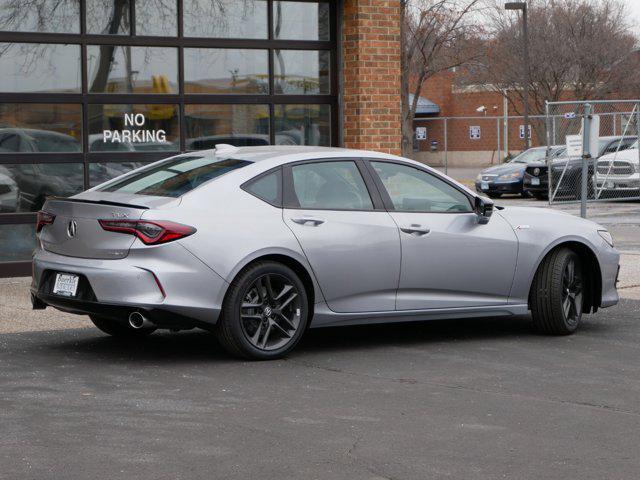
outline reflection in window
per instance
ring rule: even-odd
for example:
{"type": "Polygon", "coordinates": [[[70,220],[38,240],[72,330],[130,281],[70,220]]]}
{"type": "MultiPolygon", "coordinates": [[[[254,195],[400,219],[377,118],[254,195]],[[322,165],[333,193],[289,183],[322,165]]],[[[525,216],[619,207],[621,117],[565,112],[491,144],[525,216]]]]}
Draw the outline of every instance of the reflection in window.
{"type": "Polygon", "coordinates": [[[154,36],[177,36],[177,0],[162,0],[158,2],[146,0],[136,0],[135,5],[136,29],[136,35],[143,36],[143,35],[154,36]]]}
{"type": "Polygon", "coordinates": [[[89,151],[94,152],[102,151],[115,152],[168,151],[179,151],[179,110],[177,105],[156,104],[146,105],[108,105],[93,104],[89,106],[89,151]]]}
{"type": "Polygon", "coordinates": [[[40,210],[47,196],[59,196],[66,197],[82,192],[84,183],[83,164],[79,163],[61,163],[25,164],[8,164],[0,165],[0,192],[5,191],[0,196],[2,200],[2,210],[12,212],[32,212],[40,210]]]}
{"type": "Polygon", "coordinates": [[[286,138],[294,144],[299,145],[329,146],[331,141],[330,134],[330,105],[275,105],[275,115],[276,137],[282,139],[286,138]]]}
{"type": "Polygon", "coordinates": [[[141,167],[146,164],[142,162],[105,162],[101,163],[91,163],[89,166],[89,186],[93,187],[130,172],[130,171],[141,167]]]}
{"type": "Polygon", "coordinates": [[[0,0],[0,31],[42,32],[61,33],[79,33],[80,11],[80,0],[43,0],[27,2],[20,0],[0,0]]]}
{"type": "Polygon", "coordinates": [[[239,94],[268,94],[268,50],[230,49],[220,49],[204,48],[194,49],[188,48],[184,50],[185,93],[239,94]]]}
{"type": "Polygon", "coordinates": [[[181,196],[205,183],[229,172],[251,164],[249,161],[230,159],[221,160],[197,156],[180,156],[173,158],[167,159],[128,177],[120,179],[101,187],[99,191],[137,194],[142,195],[177,197],[181,196]]]}
{"type": "Polygon", "coordinates": [[[467,213],[472,212],[470,201],[466,195],[451,185],[431,174],[413,167],[385,162],[371,162],[389,195],[396,210],[403,211],[409,211],[443,213],[467,213]]]}
{"type": "Polygon", "coordinates": [[[184,0],[183,11],[184,35],[191,37],[245,38],[267,39],[267,0],[261,0],[184,0]]]}
{"type": "Polygon", "coordinates": [[[347,161],[343,162],[322,162],[292,166],[293,184],[296,197],[301,208],[318,209],[363,210],[373,210],[373,204],[365,184],[354,162],[347,161]]]}
{"type": "Polygon", "coordinates": [[[81,152],[81,106],[67,104],[5,103],[0,105],[0,154],[13,153],[58,152],[81,152]]]}
{"type": "Polygon", "coordinates": [[[87,66],[89,82],[89,91],[97,93],[150,93],[154,94],[169,93],[177,93],[177,49],[161,47],[140,47],[101,45],[101,46],[87,46],[87,66]]]}
{"type": "Polygon", "coordinates": [[[129,17],[130,7],[129,0],[86,0],[86,31],[90,34],[121,35],[128,35],[130,32],[130,21],[129,17]]]}
{"type": "Polygon", "coordinates": [[[0,43],[0,92],[26,92],[79,93],[81,89],[80,46],[75,45],[24,43],[0,43]]]}
{"type": "Polygon", "coordinates": [[[214,148],[216,144],[224,143],[239,146],[256,146],[269,144],[269,110],[267,105],[217,104],[219,105],[185,105],[186,134],[186,150],[197,150],[214,148]]]}
{"type": "Polygon", "coordinates": [[[275,89],[275,93],[280,94],[330,94],[330,51],[279,50],[275,50],[274,55],[275,89]]]}
{"type": "MultiPolygon", "coordinates": [[[[11,224],[9,225],[0,225],[0,245],[3,245],[0,249],[0,262],[8,262],[27,261],[31,260],[32,253],[36,246],[35,227],[33,224],[21,224],[15,225],[11,224]]],[[[0,182],[2,177],[0,173],[0,182]]]]}
{"type": "Polygon", "coordinates": [[[274,1],[273,8],[274,38],[279,39],[306,40],[313,40],[328,41],[330,37],[329,2],[323,2],[318,3],[308,2],[283,1],[274,1]]]}

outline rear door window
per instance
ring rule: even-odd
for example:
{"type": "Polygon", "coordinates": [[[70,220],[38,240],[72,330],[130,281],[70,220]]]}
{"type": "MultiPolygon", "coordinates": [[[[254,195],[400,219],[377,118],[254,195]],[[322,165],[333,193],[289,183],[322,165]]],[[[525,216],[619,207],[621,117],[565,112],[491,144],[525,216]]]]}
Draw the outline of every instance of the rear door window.
{"type": "Polygon", "coordinates": [[[298,205],[295,206],[305,209],[345,210],[374,210],[373,204],[365,183],[354,161],[327,161],[329,162],[308,163],[292,166],[291,170],[293,179],[293,189],[298,205]]]}
{"type": "Polygon", "coordinates": [[[98,191],[123,193],[156,196],[179,197],[213,179],[248,165],[253,162],[234,159],[218,159],[200,156],[190,156],[186,157],[176,157],[114,182],[101,187],[98,191]]]}

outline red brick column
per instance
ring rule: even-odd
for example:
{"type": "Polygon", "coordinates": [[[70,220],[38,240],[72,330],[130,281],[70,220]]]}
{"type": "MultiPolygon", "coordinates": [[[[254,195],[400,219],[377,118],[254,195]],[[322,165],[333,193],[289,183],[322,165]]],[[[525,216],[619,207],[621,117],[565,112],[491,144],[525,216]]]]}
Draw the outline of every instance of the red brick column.
{"type": "Polygon", "coordinates": [[[400,0],[345,0],[343,19],[343,93],[342,97],[344,112],[343,123],[344,133],[343,138],[345,147],[380,151],[396,154],[401,153],[401,63],[400,40],[400,0]]]}

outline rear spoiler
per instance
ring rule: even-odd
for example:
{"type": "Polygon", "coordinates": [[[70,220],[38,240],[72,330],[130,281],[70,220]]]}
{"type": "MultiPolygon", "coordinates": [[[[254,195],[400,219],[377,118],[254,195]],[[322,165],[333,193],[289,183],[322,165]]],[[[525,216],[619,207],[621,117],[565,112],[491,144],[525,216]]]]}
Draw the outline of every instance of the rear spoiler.
{"type": "Polygon", "coordinates": [[[92,204],[98,204],[112,206],[128,208],[135,208],[145,210],[149,209],[149,207],[140,205],[128,204],[124,203],[105,200],[89,200],[72,198],[68,198],[53,196],[46,198],[49,200],[53,200],[58,201],[79,203],[92,204]]]}

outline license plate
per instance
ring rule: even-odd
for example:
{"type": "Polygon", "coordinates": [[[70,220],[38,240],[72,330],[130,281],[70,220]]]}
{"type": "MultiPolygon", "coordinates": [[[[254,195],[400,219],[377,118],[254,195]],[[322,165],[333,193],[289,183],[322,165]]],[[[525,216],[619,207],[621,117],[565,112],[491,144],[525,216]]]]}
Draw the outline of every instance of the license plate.
{"type": "Polygon", "coordinates": [[[489,190],[489,186],[488,182],[483,181],[482,183],[481,181],[481,190],[489,190]]]}
{"type": "Polygon", "coordinates": [[[531,179],[531,185],[538,186],[540,185],[540,179],[535,177],[531,179]]]}
{"type": "Polygon", "coordinates": [[[53,289],[53,293],[59,295],[72,297],[76,295],[79,280],[79,276],[71,274],[65,274],[57,273],[53,289]]]}

